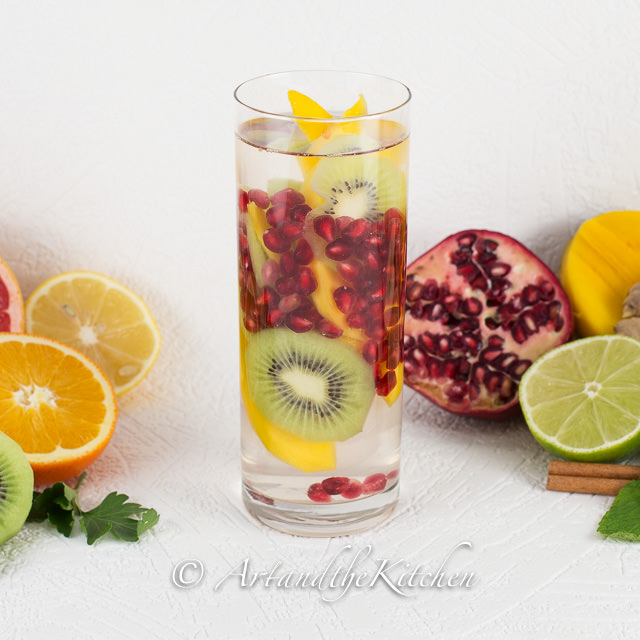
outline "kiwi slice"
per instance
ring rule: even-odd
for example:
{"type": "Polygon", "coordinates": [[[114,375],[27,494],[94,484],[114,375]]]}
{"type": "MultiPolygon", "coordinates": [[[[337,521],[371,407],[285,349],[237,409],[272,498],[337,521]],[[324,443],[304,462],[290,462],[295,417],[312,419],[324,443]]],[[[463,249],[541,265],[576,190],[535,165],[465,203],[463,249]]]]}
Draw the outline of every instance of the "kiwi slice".
{"type": "Polygon", "coordinates": [[[34,479],[33,472],[25,454],[17,443],[4,433],[0,431],[0,545],[20,531],[30,511],[33,497],[34,479]]]}
{"type": "Polygon", "coordinates": [[[405,181],[401,171],[392,162],[373,153],[355,153],[357,154],[325,157],[319,161],[314,175],[311,181],[311,188],[325,199],[320,207],[324,213],[340,216],[349,216],[353,218],[364,218],[375,222],[387,209],[395,207],[405,212],[405,181]]]}
{"type": "Polygon", "coordinates": [[[343,342],[330,340],[313,332],[299,334],[283,329],[266,329],[251,336],[246,351],[248,389],[251,397],[261,413],[268,421],[305,440],[312,442],[344,441],[362,430],[375,390],[372,369],[353,348],[343,342]]]}

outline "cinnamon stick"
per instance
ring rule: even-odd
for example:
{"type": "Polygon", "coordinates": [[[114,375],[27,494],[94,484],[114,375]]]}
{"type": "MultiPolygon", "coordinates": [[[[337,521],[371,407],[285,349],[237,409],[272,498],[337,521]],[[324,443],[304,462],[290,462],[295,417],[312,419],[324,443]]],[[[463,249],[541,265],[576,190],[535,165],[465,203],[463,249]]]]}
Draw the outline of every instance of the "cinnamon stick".
{"type": "Polygon", "coordinates": [[[550,461],[547,483],[547,489],[551,490],[604,495],[617,495],[620,489],[633,479],[640,478],[640,466],[592,463],[587,463],[556,461],[550,461]]]}

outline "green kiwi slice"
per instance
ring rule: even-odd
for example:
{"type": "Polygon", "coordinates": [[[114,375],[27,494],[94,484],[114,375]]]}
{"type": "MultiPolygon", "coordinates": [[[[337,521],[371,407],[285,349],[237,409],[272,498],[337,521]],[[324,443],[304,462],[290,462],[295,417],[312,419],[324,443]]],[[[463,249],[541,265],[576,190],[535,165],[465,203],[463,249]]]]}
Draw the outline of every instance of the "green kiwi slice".
{"type": "Polygon", "coordinates": [[[263,330],[251,336],[246,352],[248,390],[258,409],[267,420],[297,436],[311,442],[344,441],[361,431],[374,396],[375,389],[372,369],[355,350],[343,342],[328,339],[314,332],[298,334],[284,328],[263,330]]]}
{"type": "Polygon", "coordinates": [[[30,511],[33,497],[34,479],[33,472],[25,454],[17,443],[4,433],[0,431],[0,545],[20,531],[30,511]]]}
{"type": "Polygon", "coordinates": [[[404,212],[406,203],[405,181],[401,171],[391,161],[373,153],[355,153],[357,154],[324,157],[319,161],[309,186],[325,200],[319,207],[323,213],[339,216],[349,216],[353,218],[364,218],[374,222],[390,208],[395,207],[404,212]]]}

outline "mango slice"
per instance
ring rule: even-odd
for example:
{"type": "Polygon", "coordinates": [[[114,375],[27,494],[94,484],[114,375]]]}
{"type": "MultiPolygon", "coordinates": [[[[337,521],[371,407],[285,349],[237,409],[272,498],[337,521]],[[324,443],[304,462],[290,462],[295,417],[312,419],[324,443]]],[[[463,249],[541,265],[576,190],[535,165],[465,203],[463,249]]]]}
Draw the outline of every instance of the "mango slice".
{"type": "Polygon", "coordinates": [[[624,299],[631,287],[640,280],[640,211],[614,211],[594,217],[583,223],[565,249],[560,270],[560,280],[571,302],[577,330],[582,337],[613,334],[615,325],[621,318],[624,299]]]}
{"type": "Polygon", "coordinates": [[[247,339],[244,329],[240,327],[240,379],[241,393],[248,419],[256,433],[267,450],[281,461],[306,473],[334,470],[336,466],[335,444],[331,442],[309,442],[290,433],[265,419],[259,411],[250,396],[246,379],[245,354],[247,339]]]}
{"type": "MultiPolygon", "coordinates": [[[[309,118],[328,119],[332,118],[331,114],[316,102],[304,94],[294,90],[288,90],[288,98],[292,108],[293,115],[298,118],[309,118]]],[[[314,140],[322,135],[325,131],[328,125],[322,122],[316,123],[303,121],[298,123],[301,129],[310,140],[314,140]]]]}
{"type": "Polygon", "coordinates": [[[395,386],[387,396],[384,396],[384,399],[390,408],[394,404],[400,395],[403,385],[403,365],[401,362],[394,371],[395,371],[397,381],[395,386]]]}

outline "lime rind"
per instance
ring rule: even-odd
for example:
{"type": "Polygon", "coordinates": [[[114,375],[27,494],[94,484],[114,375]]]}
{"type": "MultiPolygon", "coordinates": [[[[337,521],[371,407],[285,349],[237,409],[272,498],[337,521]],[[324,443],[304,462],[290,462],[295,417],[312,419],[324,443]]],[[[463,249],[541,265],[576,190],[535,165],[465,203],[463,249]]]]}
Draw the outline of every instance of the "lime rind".
{"type": "Polygon", "coordinates": [[[534,438],[546,449],[558,456],[575,460],[594,461],[611,461],[629,454],[640,446],[640,342],[622,335],[588,337],[562,346],[549,352],[534,362],[522,378],[519,395],[524,417],[534,438]]]}

